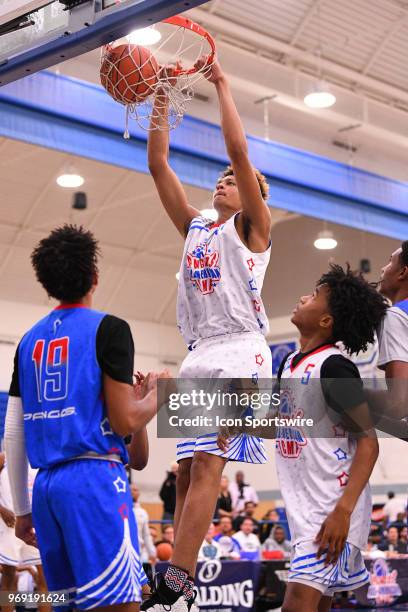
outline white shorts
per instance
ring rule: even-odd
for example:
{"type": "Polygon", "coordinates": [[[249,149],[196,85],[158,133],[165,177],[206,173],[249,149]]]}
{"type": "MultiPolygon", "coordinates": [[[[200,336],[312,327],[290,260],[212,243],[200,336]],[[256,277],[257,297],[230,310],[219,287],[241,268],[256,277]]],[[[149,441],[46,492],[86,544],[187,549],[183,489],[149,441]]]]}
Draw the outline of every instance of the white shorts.
{"type": "MultiPolygon", "coordinates": [[[[266,392],[265,385],[271,383],[272,373],[272,365],[271,352],[264,337],[260,334],[255,332],[230,334],[198,341],[183,361],[179,374],[179,379],[249,379],[256,389],[259,380],[265,381],[261,390],[266,392]]],[[[182,439],[177,445],[177,461],[194,456],[194,452],[201,451],[224,457],[229,460],[258,464],[265,463],[267,459],[263,440],[254,436],[243,434],[232,437],[229,442],[229,450],[224,454],[217,446],[217,439],[218,431],[195,438],[182,439]]]]}
{"type": "Polygon", "coordinates": [[[4,521],[0,518],[0,564],[8,566],[24,566],[41,565],[41,560],[38,548],[27,545],[15,535],[14,528],[10,528],[5,525],[4,521]]]}
{"type": "Polygon", "coordinates": [[[369,574],[365,566],[360,549],[352,544],[347,543],[336,564],[325,565],[325,553],[318,560],[316,554],[319,547],[312,541],[305,541],[297,544],[293,547],[292,551],[288,582],[297,582],[319,590],[324,596],[333,596],[336,592],[356,589],[369,582],[369,574]]]}

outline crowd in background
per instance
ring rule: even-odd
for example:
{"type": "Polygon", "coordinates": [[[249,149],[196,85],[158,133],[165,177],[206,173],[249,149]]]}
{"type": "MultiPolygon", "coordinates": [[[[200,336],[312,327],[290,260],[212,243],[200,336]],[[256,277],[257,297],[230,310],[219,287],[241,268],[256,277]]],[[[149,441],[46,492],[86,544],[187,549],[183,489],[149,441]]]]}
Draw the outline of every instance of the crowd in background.
{"type": "MultiPolygon", "coordinates": [[[[226,476],[222,477],[219,493],[213,519],[199,553],[199,560],[214,559],[259,559],[268,560],[289,558],[291,549],[290,536],[284,507],[272,507],[261,518],[257,512],[259,501],[258,496],[254,488],[246,482],[242,471],[237,471],[233,483],[226,476]]],[[[138,522],[140,543],[143,561],[154,563],[156,559],[171,555],[171,548],[174,542],[174,529],[172,524],[175,512],[177,463],[173,463],[160,490],[163,507],[162,524],[150,524],[146,511],[141,508],[139,501],[140,493],[136,485],[132,485],[132,493],[135,504],[135,514],[138,522]]],[[[393,492],[389,492],[386,504],[376,504],[373,509],[372,521],[369,539],[365,553],[368,558],[387,557],[395,557],[408,554],[407,521],[407,501],[402,497],[397,497],[393,492]]]]}

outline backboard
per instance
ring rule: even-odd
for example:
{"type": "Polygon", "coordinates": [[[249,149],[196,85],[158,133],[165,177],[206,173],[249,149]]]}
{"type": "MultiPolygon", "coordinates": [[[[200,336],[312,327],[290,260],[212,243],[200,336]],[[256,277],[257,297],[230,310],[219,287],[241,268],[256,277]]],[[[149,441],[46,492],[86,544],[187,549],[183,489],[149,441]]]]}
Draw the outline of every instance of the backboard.
{"type": "Polygon", "coordinates": [[[134,29],[145,27],[204,3],[208,0],[0,0],[0,86],[1,86],[87,52],[128,34],[134,29]]]}

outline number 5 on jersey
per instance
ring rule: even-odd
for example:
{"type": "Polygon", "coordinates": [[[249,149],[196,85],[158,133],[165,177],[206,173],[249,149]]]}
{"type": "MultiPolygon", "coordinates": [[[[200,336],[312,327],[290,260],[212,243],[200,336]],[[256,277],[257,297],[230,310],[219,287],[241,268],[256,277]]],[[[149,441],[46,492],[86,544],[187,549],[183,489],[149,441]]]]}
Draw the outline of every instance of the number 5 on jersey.
{"type": "Polygon", "coordinates": [[[33,351],[32,358],[34,364],[37,387],[38,401],[41,403],[44,399],[50,401],[61,400],[67,398],[68,386],[69,341],[69,337],[60,338],[52,340],[47,344],[46,340],[42,339],[37,340],[33,351]],[[46,353],[46,359],[43,358],[46,353]]]}

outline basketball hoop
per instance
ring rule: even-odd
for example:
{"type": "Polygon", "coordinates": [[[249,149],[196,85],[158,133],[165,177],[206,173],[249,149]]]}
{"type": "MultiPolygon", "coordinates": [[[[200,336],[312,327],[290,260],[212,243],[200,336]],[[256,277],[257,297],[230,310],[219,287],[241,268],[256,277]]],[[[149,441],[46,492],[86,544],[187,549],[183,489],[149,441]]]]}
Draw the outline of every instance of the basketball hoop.
{"type": "Polygon", "coordinates": [[[124,38],[102,47],[100,76],[103,86],[114,99],[126,107],[126,126],[124,137],[129,138],[128,119],[135,119],[140,127],[145,130],[160,129],[167,130],[176,128],[180,123],[186,111],[187,105],[194,95],[194,86],[197,82],[214,62],[216,50],[214,40],[206,30],[196,23],[182,16],[174,16],[159,23],[162,41],[151,50],[131,43],[124,38]],[[166,107],[166,122],[158,121],[160,104],[166,107]],[[207,59],[202,67],[198,68],[194,65],[203,55],[207,59]],[[172,66],[171,70],[166,70],[165,66],[172,66]],[[156,99],[156,111],[153,107],[156,99]]]}

